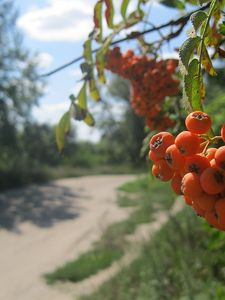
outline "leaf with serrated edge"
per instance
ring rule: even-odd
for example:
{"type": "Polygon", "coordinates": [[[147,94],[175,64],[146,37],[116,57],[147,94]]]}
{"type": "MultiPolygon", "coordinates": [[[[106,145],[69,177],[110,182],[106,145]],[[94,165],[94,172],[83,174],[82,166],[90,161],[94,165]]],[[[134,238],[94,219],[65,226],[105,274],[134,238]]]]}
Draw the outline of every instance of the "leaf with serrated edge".
{"type": "Polygon", "coordinates": [[[106,7],[105,16],[107,24],[110,29],[113,29],[114,25],[113,23],[114,13],[114,8],[113,1],[111,0],[105,0],[106,7]]]}
{"type": "Polygon", "coordinates": [[[203,11],[200,11],[193,13],[190,18],[190,19],[195,30],[196,32],[199,29],[202,24],[206,19],[207,18],[207,14],[203,11]]]}
{"type": "Polygon", "coordinates": [[[179,51],[179,55],[182,63],[185,67],[187,70],[190,59],[194,52],[194,49],[197,48],[201,40],[201,38],[197,36],[196,37],[190,38],[187,39],[182,45],[179,51]]]}
{"type": "Polygon", "coordinates": [[[65,135],[68,134],[68,133],[70,129],[70,113],[68,110],[61,118],[56,128],[56,140],[57,146],[60,152],[62,152],[64,148],[64,145],[65,135]]]}
{"type": "Polygon", "coordinates": [[[126,14],[129,2],[131,1],[129,0],[123,0],[122,4],[121,5],[121,9],[120,7],[121,14],[124,20],[126,19],[126,14]]]}
{"type": "Polygon", "coordinates": [[[201,110],[203,109],[202,104],[202,99],[204,92],[204,90],[202,78],[198,78],[198,71],[199,63],[198,59],[193,59],[190,63],[188,67],[188,74],[184,76],[184,86],[186,95],[191,106],[193,110],[201,110]]]}

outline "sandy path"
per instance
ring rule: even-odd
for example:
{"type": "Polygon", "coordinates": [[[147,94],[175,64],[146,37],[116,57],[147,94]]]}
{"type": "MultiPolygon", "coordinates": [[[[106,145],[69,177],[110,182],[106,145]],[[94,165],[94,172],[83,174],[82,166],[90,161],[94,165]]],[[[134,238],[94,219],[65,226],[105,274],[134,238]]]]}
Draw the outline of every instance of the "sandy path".
{"type": "Polygon", "coordinates": [[[127,266],[133,262],[140,254],[142,249],[143,243],[147,242],[150,238],[160,230],[160,228],[168,222],[169,218],[174,216],[184,208],[184,202],[179,197],[175,202],[173,206],[170,211],[159,211],[155,216],[155,221],[145,224],[140,224],[136,229],[134,233],[126,236],[126,239],[129,243],[129,250],[120,260],[116,261],[109,267],[105,269],[100,271],[96,274],[87,278],[80,282],[76,283],[72,283],[68,282],[64,283],[59,283],[55,286],[60,290],[64,290],[67,294],[68,293],[74,296],[73,300],[80,299],[80,295],[88,295],[94,292],[103,284],[114,276],[123,268],[127,266]]]}
{"type": "Polygon", "coordinates": [[[129,211],[119,208],[116,204],[116,187],[129,180],[133,180],[135,176],[125,175],[119,176],[99,176],[60,180],[44,186],[33,186],[29,188],[14,191],[0,195],[0,300],[72,300],[72,295],[51,286],[47,286],[41,276],[44,273],[52,270],[66,261],[76,257],[89,248],[93,242],[99,238],[107,225],[115,221],[127,217],[129,211]]]}

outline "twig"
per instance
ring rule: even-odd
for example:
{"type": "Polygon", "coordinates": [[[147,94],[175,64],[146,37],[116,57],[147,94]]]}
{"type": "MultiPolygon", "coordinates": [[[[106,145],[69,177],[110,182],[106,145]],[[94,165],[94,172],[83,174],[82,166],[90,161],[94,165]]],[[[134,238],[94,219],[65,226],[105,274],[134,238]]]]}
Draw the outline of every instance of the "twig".
{"type": "MultiPolygon", "coordinates": [[[[138,37],[155,31],[159,31],[164,28],[171,26],[177,26],[181,24],[182,25],[180,29],[181,31],[185,25],[188,21],[190,17],[193,13],[198,11],[207,9],[210,5],[208,4],[198,9],[193,11],[184,16],[181,17],[175,20],[172,20],[168,22],[158,26],[156,26],[153,28],[148,29],[141,32],[136,32],[136,34],[134,35],[130,35],[124,38],[122,38],[112,42],[110,45],[112,46],[126,41],[129,40],[138,38],[138,37]]],[[[57,68],[56,68],[49,72],[40,75],[39,77],[48,77],[82,60],[84,56],[80,56],[64,64],[57,68]]],[[[101,47],[98,48],[94,49],[93,48],[92,53],[96,53],[101,47]]]]}

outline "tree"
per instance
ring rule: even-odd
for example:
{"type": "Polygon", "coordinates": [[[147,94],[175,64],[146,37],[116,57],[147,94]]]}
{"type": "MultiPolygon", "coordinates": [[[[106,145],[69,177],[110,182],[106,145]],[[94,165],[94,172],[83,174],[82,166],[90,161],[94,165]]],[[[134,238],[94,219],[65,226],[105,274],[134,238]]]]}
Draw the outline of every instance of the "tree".
{"type": "Polygon", "coordinates": [[[22,132],[25,121],[30,119],[31,106],[38,103],[38,99],[42,93],[42,80],[37,80],[37,71],[36,64],[29,54],[27,50],[24,49],[22,42],[22,38],[15,25],[17,15],[13,7],[13,1],[3,0],[0,4],[0,70],[0,145],[1,143],[0,159],[1,181],[7,182],[7,174],[12,174],[14,169],[19,171],[23,166],[26,148],[26,146],[21,144],[20,136],[20,132],[22,132]]]}
{"type": "MultiPolygon", "coordinates": [[[[131,1],[123,0],[120,7],[122,21],[116,23],[114,19],[114,0],[98,0],[95,5],[93,15],[94,27],[84,44],[84,51],[82,56],[65,65],[67,66],[82,59],[81,69],[83,74],[83,85],[78,95],[70,97],[72,103],[68,111],[59,122],[56,136],[60,152],[64,147],[64,134],[69,131],[71,113],[76,118],[92,126],[94,122],[88,106],[87,90],[94,101],[100,101],[101,97],[98,86],[106,83],[105,71],[109,70],[131,81],[131,105],[135,113],[143,117],[146,125],[151,131],[162,131],[156,134],[151,133],[149,157],[153,163],[152,172],[154,176],[163,181],[171,181],[172,188],[178,194],[183,194],[187,204],[191,205],[198,214],[206,218],[207,222],[219,229],[225,230],[224,212],[225,202],[224,198],[225,186],[225,146],[219,146],[225,142],[225,124],[220,124],[221,135],[216,136],[213,130],[211,116],[203,111],[206,96],[205,79],[205,72],[212,76],[217,75],[213,62],[215,58],[225,57],[225,51],[223,47],[225,32],[225,24],[223,20],[225,0],[199,0],[159,1],[162,4],[185,12],[182,16],[159,25],[154,25],[146,17],[146,7],[150,1],[146,0],[139,0],[136,8],[131,14],[127,15],[127,9],[131,1]],[[178,59],[158,59],[159,52],[163,44],[179,36],[190,20],[192,29],[187,39],[180,45],[179,54],[180,73],[178,74],[178,59]],[[136,40],[141,50],[139,56],[131,48],[124,54],[118,46],[110,49],[110,46],[117,45],[130,39],[136,40]],[[150,27],[142,31],[131,31],[126,37],[115,40],[118,34],[127,30],[140,23],[144,22],[150,27]],[[144,37],[153,32],[158,32],[159,38],[150,41],[144,37]],[[172,133],[177,134],[185,124],[182,124],[184,111],[188,115],[185,119],[186,130],[181,132],[175,137],[172,133]],[[181,81],[183,86],[182,101],[178,100],[181,81]],[[105,34],[103,19],[105,19],[109,32],[105,34]],[[170,32],[163,32],[164,28],[171,28],[170,32]],[[190,13],[189,4],[193,5],[194,9],[190,13]],[[98,43],[98,48],[94,49],[92,45],[98,43]],[[212,145],[218,146],[211,150],[212,145]],[[172,132],[165,132],[168,128],[172,132]],[[209,51],[210,47],[212,51],[212,56],[209,51]]],[[[113,141],[115,133],[122,143],[127,143],[119,130],[111,131],[113,141]]],[[[53,74],[64,67],[60,67],[46,75],[53,74]]]]}
{"type": "Polygon", "coordinates": [[[103,98],[105,98],[104,105],[109,107],[103,110],[110,112],[105,115],[100,113],[100,126],[99,126],[103,133],[101,142],[108,156],[109,163],[120,163],[118,164],[127,163],[136,167],[142,165],[145,159],[141,154],[141,150],[144,137],[145,137],[144,122],[143,118],[136,115],[131,108],[129,103],[130,93],[130,87],[129,82],[117,76],[112,76],[107,87],[108,95],[103,98]],[[123,104],[123,111],[121,111],[119,116],[115,113],[111,113],[111,106],[116,104],[123,104]],[[115,104],[109,104],[108,98],[112,98],[114,103],[115,104]]]}

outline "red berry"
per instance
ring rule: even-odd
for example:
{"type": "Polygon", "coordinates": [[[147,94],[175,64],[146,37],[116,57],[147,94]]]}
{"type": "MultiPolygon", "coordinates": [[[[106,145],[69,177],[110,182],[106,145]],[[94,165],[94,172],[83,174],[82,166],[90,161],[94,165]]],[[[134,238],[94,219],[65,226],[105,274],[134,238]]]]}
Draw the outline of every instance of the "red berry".
{"type": "Polygon", "coordinates": [[[207,132],[210,129],[211,125],[211,119],[209,115],[201,111],[193,111],[195,112],[191,112],[187,117],[185,121],[185,124],[188,130],[193,133],[198,134],[203,134],[207,132]]]}

